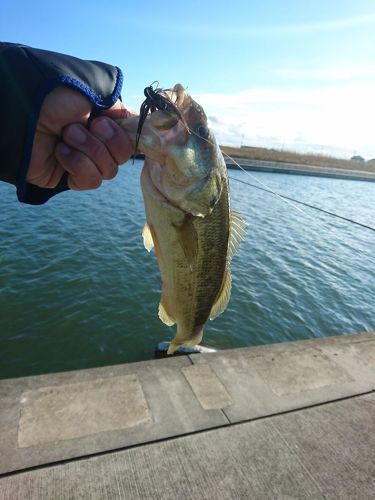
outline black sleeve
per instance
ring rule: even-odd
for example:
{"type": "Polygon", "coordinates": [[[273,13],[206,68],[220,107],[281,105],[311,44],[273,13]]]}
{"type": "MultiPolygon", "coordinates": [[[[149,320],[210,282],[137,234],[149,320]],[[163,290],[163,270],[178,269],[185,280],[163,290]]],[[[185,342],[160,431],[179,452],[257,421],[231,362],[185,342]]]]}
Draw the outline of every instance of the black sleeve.
{"type": "Polygon", "coordinates": [[[0,122],[0,179],[16,185],[18,200],[31,204],[42,204],[52,196],[67,189],[65,181],[54,189],[40,188],[25,181],[31,155],[35,130],[43,100],[56,86],[63,85],[75,88],[82,92],[92,103],[94,112],[111,107],[120,96],[123,77],[119,68],[100,62],[83,60],[70,56],[33,48],[23,45],[0,42],[0,89],[1,93],[0,122]]]}

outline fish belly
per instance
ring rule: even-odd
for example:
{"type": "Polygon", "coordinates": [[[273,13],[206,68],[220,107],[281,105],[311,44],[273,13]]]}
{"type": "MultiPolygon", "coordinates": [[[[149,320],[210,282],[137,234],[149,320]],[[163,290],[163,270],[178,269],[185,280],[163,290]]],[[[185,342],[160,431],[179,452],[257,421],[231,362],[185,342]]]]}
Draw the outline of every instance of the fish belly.
{"type": "Polygon", "coordinates": [[[203,327],[209,317],[213,305],[220,291],[223,282],[226,266],[229,231],[229,206],[227,190],[223,190],[222,197],[219,201],[210,215],[203,218],[194,218],[190,221],[189,236],[193,235],[197,239],[195,250],[191,255],[186,251],[185,233],[182,229],[186,223],[186,213],[179,209],[172,206],[163,198],[152,193],[142,184],[147,222],[151,232],[157,259],[161,275],[162,293],[159,310],[159,317],[168,324],[177,323],[177,333],[172,343],[172,351],[180,346],[187,346],[194,345],[200,342],[203,334],[203,327]]]}

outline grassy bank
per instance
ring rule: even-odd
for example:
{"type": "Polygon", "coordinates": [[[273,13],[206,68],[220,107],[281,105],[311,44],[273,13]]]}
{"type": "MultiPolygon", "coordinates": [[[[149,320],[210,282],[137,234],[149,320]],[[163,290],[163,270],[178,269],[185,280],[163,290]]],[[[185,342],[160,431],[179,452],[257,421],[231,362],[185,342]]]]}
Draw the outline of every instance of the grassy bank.
{"type": "Polygon", "coordinates": [[[290,151],[270,149],[258,147],[244,147],[238,148],[227,146],[220,146],[223,152],[235,158],[252,159],[257,160],[281,162],[282,163],[289,163],[330,168],[337,168],[362,171],[367,172],[375,172],[375,160],[368,161],[352,160],[342,159],[324,155],[314,154],[302,154],[290,151]]]}

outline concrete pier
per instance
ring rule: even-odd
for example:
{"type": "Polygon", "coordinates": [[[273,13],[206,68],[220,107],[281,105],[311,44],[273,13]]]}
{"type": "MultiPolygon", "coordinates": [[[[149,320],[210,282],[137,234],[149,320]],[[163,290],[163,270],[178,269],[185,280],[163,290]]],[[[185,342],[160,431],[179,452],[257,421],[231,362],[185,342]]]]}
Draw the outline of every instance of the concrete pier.
{"type": "Polygon", "coordinates": [[[346,498],[373,499],[375,490],[375,334],[366,333],[193,355],[85,370],[0,381],[0,499],[160,499],[217,499],[346,498]]]}

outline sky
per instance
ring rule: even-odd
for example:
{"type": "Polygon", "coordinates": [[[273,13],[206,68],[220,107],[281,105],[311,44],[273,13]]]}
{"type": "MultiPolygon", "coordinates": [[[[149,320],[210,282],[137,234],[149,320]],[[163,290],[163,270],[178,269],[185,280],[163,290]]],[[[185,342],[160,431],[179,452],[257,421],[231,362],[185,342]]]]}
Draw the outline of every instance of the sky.
{"type": "Polygon", "coordinates": [[[205,1],[189,0],[185,2],[106,0],[66,0],[62,2],[3,0],[0,18],[0,39],[69,54],[86,59],[99,60],[119,66],[124,72],[123,100],[131,109],[138,110],[143,99],[143,89],[155,81],[165,88],[181,83],[206,112],[212,130],[221,144],[259,146],[348,157],[358,153],[366,159],[375,158],[375,2],[371,0],[260,0],[205,1]]]}

